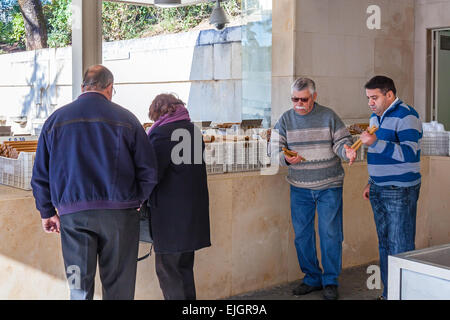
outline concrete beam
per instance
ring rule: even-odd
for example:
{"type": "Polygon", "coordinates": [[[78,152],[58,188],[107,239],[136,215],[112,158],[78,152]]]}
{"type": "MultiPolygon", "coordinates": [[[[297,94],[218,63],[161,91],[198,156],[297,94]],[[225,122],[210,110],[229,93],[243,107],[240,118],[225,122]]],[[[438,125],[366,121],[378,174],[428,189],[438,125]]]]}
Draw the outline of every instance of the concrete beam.
{"type": "Polygon", "coordinates": [[[81,92],[81,85],[84,72],[89,66],[102,63],[102,1],[82,0],[72,0],[72,98],[76,99],[81,92]]]}
{"type": "MultiPolygon", "coordinates": [[[[154,2],[156,2],[153,0],[108,0],[114,2],[119,2],[136,5],[142,5],[155,6],[154,2]]],[[[216,0],[182,0],[180,5],[177,5],[177,7],[182,6],[193,5],[197,4],[211,2],[216,0]]]]}

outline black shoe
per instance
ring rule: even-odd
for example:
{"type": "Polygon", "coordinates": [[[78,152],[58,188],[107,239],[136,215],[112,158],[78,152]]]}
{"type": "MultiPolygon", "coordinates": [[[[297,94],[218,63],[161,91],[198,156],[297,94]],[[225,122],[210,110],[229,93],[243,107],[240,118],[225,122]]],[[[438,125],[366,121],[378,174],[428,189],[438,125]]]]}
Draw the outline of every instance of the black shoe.
{"type": "Polygon", "coordinates": [[[299,286],[294,289],[293,288],[292,294],[295,295],[304,295],[310,293],[314,291],[317,291],[322,289],[322,286],[310,286],[304,283],[301,283],[299,286]]]}
{"type": "Polygon", "coordinates": [[[386,300],[386,298],[382,295],[381,295],[377,297],[376,300],[386,300]]]}
{"type": "Polygon", "coordinates": [[[324,289],[323,296],[325,300],[337,300],[338,298],[338,289],[337,285],[326,285],[324,289]]]}

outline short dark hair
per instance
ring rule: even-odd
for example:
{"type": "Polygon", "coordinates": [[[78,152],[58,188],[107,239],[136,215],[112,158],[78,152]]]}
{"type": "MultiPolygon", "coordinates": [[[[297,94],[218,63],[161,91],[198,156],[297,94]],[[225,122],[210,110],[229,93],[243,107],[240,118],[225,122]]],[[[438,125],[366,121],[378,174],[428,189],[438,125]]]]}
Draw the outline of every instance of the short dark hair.
{"type": "Polygon", "coordinates": [[[365,89],[380,89],[381,93],[382,92],[385,96],[387,92],[392,91],[396,96],[396,88],[393,80],[392,79],[385,76],[376,76],[371,79],[365,84],[365,89]]]}
{"type": "Polygon", "coordinates": [[[88,68],[85,73],[83,79],[82,87],[91,90],[103,90],[107,87],[114,82],[114,78],[112,72],[104,66],[100,65],[95,65],[88,68]]]}

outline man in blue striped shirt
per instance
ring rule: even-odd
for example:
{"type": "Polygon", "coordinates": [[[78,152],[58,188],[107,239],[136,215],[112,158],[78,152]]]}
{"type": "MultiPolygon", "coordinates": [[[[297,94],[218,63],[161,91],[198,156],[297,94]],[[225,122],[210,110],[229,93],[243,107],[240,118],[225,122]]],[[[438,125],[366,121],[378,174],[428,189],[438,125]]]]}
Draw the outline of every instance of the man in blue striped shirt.
{"type": "Polygon", "coordinates": [[[422,137],[422,124],[418,114],[413,108],[400,100],[396,95],[396,89],[393,80],[384,76],[375,76],[365,86],[369,106],[373,113],[370,119],[370,125],[379,127],[377,132],[371,135],[367,131],[361,134],[361,142],[368,146],[367,163],[368,161],[369,183],[365,188],[363,194],[364,199],[370,200],[374,216],[378,236],[381,276],[384,287],[381,299],[386,299],[387,295],[388,263],[388,256],[397,254],[415,249],[415,238],[417,203],[421,184],[420,163],[420,141],[422,137]]]}

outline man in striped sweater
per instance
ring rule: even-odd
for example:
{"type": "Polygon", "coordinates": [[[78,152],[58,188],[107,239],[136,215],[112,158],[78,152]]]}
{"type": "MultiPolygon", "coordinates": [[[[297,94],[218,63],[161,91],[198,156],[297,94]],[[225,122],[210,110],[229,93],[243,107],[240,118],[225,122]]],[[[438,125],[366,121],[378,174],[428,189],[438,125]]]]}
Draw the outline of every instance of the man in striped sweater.
{"type": "Polygon", "coordinates": [[[338,299],[338,279],[342,265],[342,242],[343,238],[342,211],[343,207],[342,198],[344,171],[341,165],[341,159],[354,161],[357,153],[349,147],[352,143],[352,138],[344,124],[334,111],[315,102],[317,95],[315,84],[313,80],[306,78],[299,78],[293,84],[291,90],[291,99],[293,103],[293,108],[285,112],[275,125],[272,136],[274,141],[279,141],[278,157],[280,165],[289,166],[289,172],[287,180],[290,184],[291,191],[290,195],[292,222],[295,234],[295,243],[300,267],[305,275],[302,283],[292,291],[294,295],[303,295],[324,288],[323,294],[325,299],[338,299]],[[319,230],[323,272],[320,267],[317,257],[314,223],[316,208],[319,216],[319,230]],[[282,151],[283,146],[299,154],[292,157],[285,155],[282,151]]]}
{"type": "Polygon", "coordinates": [[[361,133],[361,141],[369,147],[367,156],[369,177],[369,182],[363,192],[364,199],[370,199],[375,221],[378,236],[381,277],[384,286],[383,293],[378,299],[387,299],[388,255],[393,255],[415,249],[415,238],[417,203],[421,184],[420,163],[420,141],[422,137],[422,124],[416,111],[396,97],[396,90],[393,80],[384,76],[375,76],[365,86],[369,106],[373,113],[370,119],[370,124],[379,127],[378,131],[372,135],[367,132],[361,133]]]}

